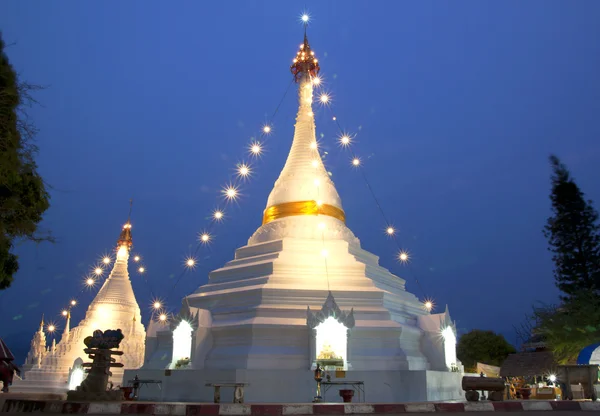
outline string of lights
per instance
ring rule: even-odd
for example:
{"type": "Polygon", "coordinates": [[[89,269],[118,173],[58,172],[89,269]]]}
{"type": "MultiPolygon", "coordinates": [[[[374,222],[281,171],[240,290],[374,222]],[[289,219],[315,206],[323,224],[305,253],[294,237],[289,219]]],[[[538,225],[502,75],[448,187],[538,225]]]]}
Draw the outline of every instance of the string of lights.
{"type": "MultiPolygon", "coordinates": [[[[426,296],[426,293],[422,286],[420,281],[414,273],[410,263],[412,257],[408,250],[404,249],[399,240],[398,233],[396,229],[388,218],[368,178],[361,159],[352,148],[353,143],[355,136],[348,133],[343,129],[337,117],[331,108],[332,98],[331,94],[326,92],[321,92],[318,98],[319,103],[323,106],[329,108],[331,112],[331,118],[338,130],[338,143],[341,148],[349,152],[351,156],[351,166],[359,171],[364,182],[382,218],[385,225],[385,232],[395,244],[397,251],[397,261],[408,266],[417,286],[425,298],[423,304],[426,309],[430,311],[434,308],[434,302],[426,296]]],[[[312,79],[312,83],[314,87],[319,87],[323,85],[322,78],[316,75],[312,79]]]]}

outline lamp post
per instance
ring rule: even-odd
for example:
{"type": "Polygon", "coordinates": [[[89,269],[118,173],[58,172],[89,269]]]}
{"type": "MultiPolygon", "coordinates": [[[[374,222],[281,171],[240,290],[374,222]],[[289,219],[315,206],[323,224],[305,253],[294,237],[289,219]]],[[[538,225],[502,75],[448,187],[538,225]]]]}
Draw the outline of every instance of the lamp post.
{"type": "Polygon", "coordinates": [[[314,398],[313,402],[315,403],[319,403],[322,401],[321,392],[321,382],[323,378],[323,372],[318,362],[317,366],[314,372],[314,378],[317,383],[316,397],[314,398]]]}

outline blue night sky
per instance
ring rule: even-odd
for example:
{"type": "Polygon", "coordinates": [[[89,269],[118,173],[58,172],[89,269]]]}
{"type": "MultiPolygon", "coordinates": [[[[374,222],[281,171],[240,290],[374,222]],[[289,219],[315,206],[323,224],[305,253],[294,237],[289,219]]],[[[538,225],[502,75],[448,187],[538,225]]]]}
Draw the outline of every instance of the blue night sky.
{"type": "MultiPolygon", "coordinates": [[[[317,134],[323,134],[321,148],[343,202],[349,225],[366,249],[380,256],[382,265],[407,280],[407,289],[421,297],[432,297],[441,311],[447,303],[460,331],[476,328],[497,330],[515,343],[514,329],[536,301],[553,302],[557,296],[542,228],[550,212],[548,155],[553,152],[563,159],[588,197],[600,202],[600,25],[599,1],[387,1],[307,2],[313,18],[308,37],[320,61],[326,88],[333,96],[332,109],[316,110],[317,134]],[[331,110],[345,130],[356,134],[353,150],[363,159],[365,172],[385,212],[398,229],[399,243],[413,254],[410,267],[396,262],[397,247],[384,235],[385,224],[359,172],[350,167],[350,152],[338,148],[331,110]]],[[[62,326],[60,311],[74,296],[83,304],[93,299],[93,291],[80,293],[83,279],[102,253],[112,250],[133,198],[134,252],[143,256],[148,283],[130,266],[134,288],[147,324],[151,291],[166,299],[171,312],[177,312],[182,297],[207,281],[207,272],[223,265],[260,225],[268,194],[283,165],[291,143],[296,105],[295,85],[291,88],[274,120],[274,130],[238,205],[228,206],[226,222],[216,227],[214,244],[199,251],[200,267],[180,278],[184,257],[195,250],[198,232],[206,227],[237,162],[247,159],[247,145],[273,113],[290,82],[289,66],[303,37],[298,18],[304,4],[293,2],[152,2],[12,1],[3,2],[0,25],[11,61],[24,80],[48,86],[36,96],[42,105],[29,111],[39,129],[39,170],[52,187],[52,205],[42,225],[56,236],[56,244],[21,244],[18,249],[22,266],[10,290],[0,292],[0,335],[19,356],[25,353],[42,313],[62,326]]],[[[75,323],[84,316],[83,305],[72,312],[75,323]]]]}

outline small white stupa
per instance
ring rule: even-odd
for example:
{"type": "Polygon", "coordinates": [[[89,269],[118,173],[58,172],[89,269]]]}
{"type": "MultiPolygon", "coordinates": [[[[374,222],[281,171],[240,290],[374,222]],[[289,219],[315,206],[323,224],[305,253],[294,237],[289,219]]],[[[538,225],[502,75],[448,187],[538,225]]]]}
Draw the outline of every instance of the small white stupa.
{"type": "MultiPolygon", "coordinates": [[[[141,392],[142,398],[175,401],[211,401],[213,392],[205,383],[248,383],[245,393],[247,402],[310,402],[316,394],[313,372],[318,364],[326,367],[335,381],[362,382],[369,402],[392,402],[460,399],[463,395],[460,386],[461,366],[456,357],[456,330],[447,310],[441,314],[431,314],[415,296],[405,290],[405,281],[378,264],[378,257],[362,249],[359,241],[347,226],[341,199],[321,160],[317,146],[313,110],[313,81],[319,70],[318,62],[311,50],[306,35],[291,70],[299,86],[299,106],[291,149],[284,167],[269,196],[261,225],[244,246],[236,250],[234,260],[209,274],[209,281],[183,300],[183,308],[176,320],[166,325],[154,322],[149,327],[146,343],[146,362],[140,370],[125,373],[131,379],[135,374],[144,379],[162,380],[162,389],[147,389],[141,392]]],[[[330,385],[331,391],[325,394],[324,401],[340,401],[337,390],[346,387],[330,385]]]]}
{"type": "Polygon", "coordinates": [[[132,246],[131,224],[129,219],[122,230],[117,243],[115,264],[110,274],[89,306],[85,317],[76,328],[70,329],[70,309],[67,313],[65,327],[60,341],[47,349],[43,326],[43,320],[31,343],[31,348],[23,368],[23,380],[16,380],[10,390],[17,392],[65,392],[69,389],[73,389],[83,377],[80,362],[92,362],[83,351],[85,347],[83,340],[92,335],[94,330],[121,329],[125,337],[118,348],[125,353],[115,359],[124,364],[124,368],[113,368],[111,381],[115,386],[122,385],[124,369],[136,369],[142,365],[144,358],[145,329],[141,321],[140,309],[134,294],[128,271],[129,252],[132,246]]]}

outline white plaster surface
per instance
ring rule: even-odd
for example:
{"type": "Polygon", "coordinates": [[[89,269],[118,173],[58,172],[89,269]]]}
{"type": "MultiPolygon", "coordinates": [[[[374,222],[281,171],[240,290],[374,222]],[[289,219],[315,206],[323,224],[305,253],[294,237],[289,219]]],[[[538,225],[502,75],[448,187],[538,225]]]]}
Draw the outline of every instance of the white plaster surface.
{"type": "MultiPolygon", "coordinates": [[[[183,300],[186,314],[193,317],[195,327],[190,368],[172,370],[170,376],[163,375],[172,354],[172,330],[170,326],[148,328],[146,362],[140,370],[126,372],[126,380],[137,374],[142,378],[163,380],[162,389],[142,389],[141,398],[171,401],[212,401],[212,389],[204,387],[205,382],[245,382],[251,385],[245,389],[245,401],[249,403],[283,403],[310,402],[315,394],[315,383],[310,370],[315,358],[314,333],[307,327],[307,309],[320,310],[330,290],[341,310],[352,311],[356,325],[349,331],[346,380],[365,381],[367,400],[373,403],[461,399],[460,373],[448,372],[443,345],[440,341],[442,329],[453,325],[448,312],[433,315],[424,309],[422,301],[405,289],[405,281],[379,265],[379,257],[361,248],[360,242],[343,222],[328,216],[313,216],[289,216],[260,226],[245,246],[236,250],[234,259],[209,274],[208,282],[183,300]]],[[[283,203],[315,200],[342,209],[341,200],[315,149],[310,147],[315,140],[315,126],[311,108],[312,86],[305,77],[300,85],[298,114],[290,153],[268,199],[267,207],[283,203]]],[[[341,401],[336,387],[330,390],[328,400],[341,401]]],[[[234,394],[222,388],[222,397],[234,394]]]]}
{"type": "Polygon", "coordinates": [[[525,400],[523,401],[522,402],[523,410],[528,411],[553,411],[552,407],[550,403],[546,401],[531,401],[525,400]]]}
{"type": "MultiPolygon", "coordinates": [[[[140,308],[137,303],[129,277],[128,268],[129,250],[124,246],[120,248],[112,270],[88,308],[84,319],[74,328],[64,334],[54,351],[50,350],[44,356],[39,365],[32,365],[23,373],[23,380],[16,380],[11,389],[17,392],[35,392],[39,391],[54,392],[66,391],[69,387],[67,383],[69,371],[76,359],[80,358],[85,362],[91,361],[84,352],[85,345],[83,341],[87,336],[91,336],[94,330],[121,329],[125,337],[118,348],[125,353],[115,360],[124,364],[126,369],[131,368],[138,368],[143,364],[144,356],[145,330],[141,320],[140,308]]],[[[113,368],[111,380],[115,386],[121,384],[124,370],[119,368],[113,368]]],[[[30,356],[35,355],[34,351],[30,351],[30,356]]],[[[34,340],[40,337],[37,333],[34,340]]],[[[32,341],[32,349],[36,347],[32,341]]]]}

